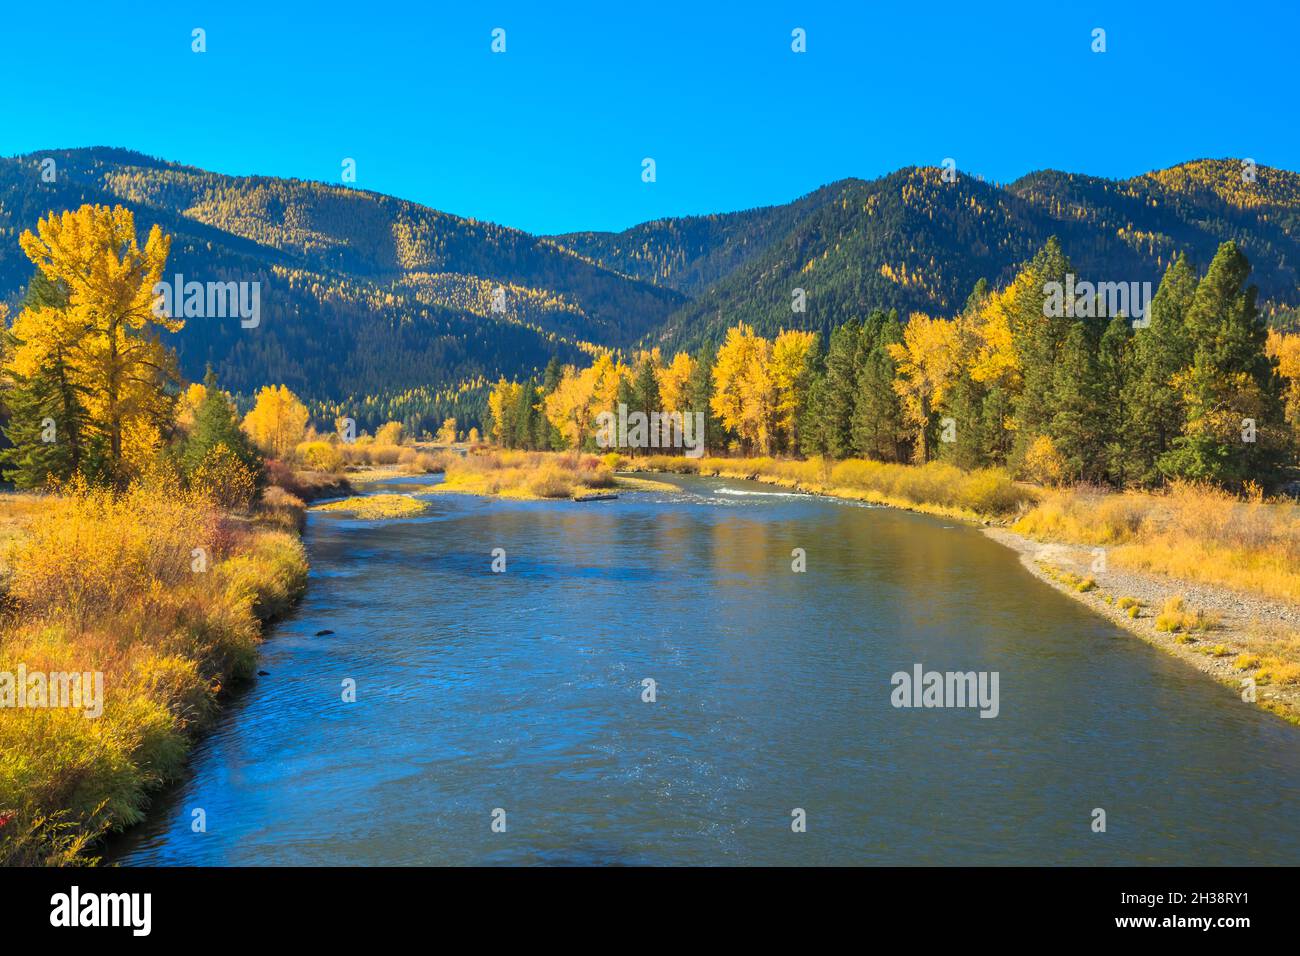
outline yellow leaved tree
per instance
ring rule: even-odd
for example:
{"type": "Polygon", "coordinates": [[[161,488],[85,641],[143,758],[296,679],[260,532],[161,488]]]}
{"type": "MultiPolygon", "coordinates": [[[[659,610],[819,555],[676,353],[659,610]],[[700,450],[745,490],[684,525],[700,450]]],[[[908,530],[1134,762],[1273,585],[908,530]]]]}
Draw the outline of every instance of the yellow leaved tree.
{"type": "Polygon", "coordinates": [[[696,363],[687,352],[678,352],[668,365],[659,370],[658,381],[661,402],[664,410],[669,412],[682,411],[688,407],[690,380],[696,369],[696,363]]]}
{"type": "Polygon", "coordinates": [[[812,371],[811,361],[817,346],[817,334],[809,331],[789,330],[780,332],[772,344],[771,359],[771,379],[775,394],[775,424],[782,449],[788,451],[798,448],[798,421],[804,410],[812,371]]]}
{"type": "Polygon", "coordinates": [[[748,449],[764,454],[770,453],[776,396],[770,372],[771,342],[755,334],[751,326],[741,323],[729,329],[725,340],[718,352],[713,370],[714,392],[711,402],[712,410],[726,427],[734,430],[748,449]]]}
{"type": "Polygon", "coordinates": [[[264,386],[258,393],[253,409],[245,416],[243,427],[255,443],[268,455],[283,460],[288,458],[305,436],[309,416],[306,408],[293,392],[285,386],[264,386]]]}
{"type": "Polygon", "coordinates": [[[904,342],[888,344],[888,350],[896,365],[896,376],[893,385],[903,404],[904,416],[916,431],[916,457],[921,464],[929,461],[931,456],[930,429],[934,413],[941,405],[959,369],[957,350],[958,329],[955,323],[914,312],[903,330],[904,342]]]}
{"type": "MultiPolygon", "coordinates": [[[[127,208],[89,205],[38,220],[36,232],[24,231],[19,239],[20,247],[46,280],[59,291],[62,304],[31,309],[21,325],[29,360],[56,350],[63,354],[72,383],[82,396],[91,428],[105,437],[106,467],[114,481],[129,478],[125,452],[126,437],[157,447],[163,427],[170,421],[174,402],[165,387],[178,380],[175,355],[157,340],[158,330],[179,331],[184,321],[155,313],[153,288],[162,275],[171,241],[155,224],[142,249],[138,243],[133,215],[127,208]]],[[[134,447],[132,458],[150,454],[153,449],[134,447]]]]}

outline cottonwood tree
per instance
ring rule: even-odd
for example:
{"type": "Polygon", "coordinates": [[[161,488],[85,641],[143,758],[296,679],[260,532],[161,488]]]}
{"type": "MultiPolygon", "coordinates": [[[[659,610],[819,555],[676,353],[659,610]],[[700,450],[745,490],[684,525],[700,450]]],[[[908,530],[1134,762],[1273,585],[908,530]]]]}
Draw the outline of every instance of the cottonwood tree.
{"type": "MultiPolygon", "coordinates": [[[[20,246],[56,295],[55,300],[25,309],[18,326],[14,369],[48,358],[66,379],[67,402],[75,394],[85,410],[85,428],[69,430],[68,437],[91,430],[104,439],[104,472],[110,480],[120,483],[130,476],[128,465],[150,456],[161,443],[164,429],[170,426],[174,400],[166,389],[179,381],[174,353],[159,342],[158,331],[180,331],[184,321],[155,314],[153,288],[163,272],[171,241],[155,224],[141,249],[137,239],[133,215],[127,208],[89,205],[38,220],[36,232],[24,231],[19,239],[20,246]]],[[[69,426],[74,422],[69,403],[65,408],[69,426]]]]}

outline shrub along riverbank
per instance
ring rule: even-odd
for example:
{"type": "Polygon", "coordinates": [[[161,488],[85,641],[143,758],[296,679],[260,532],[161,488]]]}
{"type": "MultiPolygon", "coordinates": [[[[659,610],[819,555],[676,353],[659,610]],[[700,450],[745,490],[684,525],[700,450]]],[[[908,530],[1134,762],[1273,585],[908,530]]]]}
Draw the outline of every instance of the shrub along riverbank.
{"type": "Polygon", "coordinates": [[[1014,481],[1002,468],[967,471],[937,461],[921,466],[885,463],[861,459],[834,460],[823,458],[787,460],[768,458],[692,458],[667,456],[624,459],[621,466],[646,471],[750,479],[816,493],[976,521],[1001,521],[1029,507],[1038,498],[1037,490],[1014,481]]]}
{"type": "Polygon", "coordinates": [[[69,673],[102,676],[102,700],[84,707],[42,706],[31,692],[7,701],[0,722],[0,866],[90,863],[100,836],[142,819],[151,791],[181,774],[192,737],[212,719],[224,690],[253,674],[262,623],[285,612],[305,589],[308,562],[296,532],[302,521],[303,502],[281,489],[271,487],[251,512],[234,513],[164,477],[139,482],[120,494],[75,483],[47,496],[0,496],[0,510],[11,530],[3,557],[5,609],[0,631],[0,675],[69,673]]]}

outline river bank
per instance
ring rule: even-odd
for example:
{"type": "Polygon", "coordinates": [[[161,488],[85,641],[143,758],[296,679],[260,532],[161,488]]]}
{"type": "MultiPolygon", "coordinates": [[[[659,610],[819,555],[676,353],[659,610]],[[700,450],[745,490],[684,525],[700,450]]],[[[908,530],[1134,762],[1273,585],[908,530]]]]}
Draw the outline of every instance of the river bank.
{"type": "Polygon", "coordinates": [[[93,863],[102,836],[142,821],[155,791],[184,774],[191,745],[215,718],[229,689],[254,675],[265,626],[288,611],[306,590],[308,561],[297,531],[303,523],[303,501],[275,486],[249,511],[232,511],[178,484],[161,479],[118,493],[76,485],[59,494],[15,496],[13,503],[0,500],[7,536],[3,558],[5,617],[0,629],[0,675],[9,675],[4,719],[0,721],[0,865],[84,865],[93,863]],[[14,698],[14,674],[27,675],[22,694],[14,698]],[[56,682],[66,691],[53,698],[56,682]]]}
{"type": "Polygon", "coordinates": [[[1228,589],[1170,577],[1114,567],[1098,559],[1095,548],[1059,542],[1043,543],[1002,527],[986,527],[983,533],[1019,554],[1022,565],[1036,577],[1153,646],[1201,671],[1241,695],[1249,678],[1254,680],[1255,704],[1300,726],[1300,687],[1294,662],[1300,657],[1300,611],[1294,605],[1228,589]],[[1181,603],[1190,615],[1201,615],[1208,629],[1168,629],[1176,615],[1160,619],[1171,603],[1181,603]]]}

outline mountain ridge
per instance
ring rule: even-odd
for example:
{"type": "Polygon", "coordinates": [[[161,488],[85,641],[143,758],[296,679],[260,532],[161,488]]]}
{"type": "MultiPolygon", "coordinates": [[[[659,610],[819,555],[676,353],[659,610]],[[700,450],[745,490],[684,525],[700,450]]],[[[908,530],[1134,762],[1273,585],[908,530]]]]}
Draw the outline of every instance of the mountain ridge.
{"type": "MultiPolygon", "coordinates": [[[[373,191],[306,179],[220,174],[116,146],[33,152],[0,160],[0,299],[16,302],[32,271],[15,240],[41,216],[89,202],[126,205],[142,231],[156,223],[175,237],[168,271],[199,279],[262,281],[265,318],[260,333],[196,319],[173,338],[186,376],[197,379],[209,362],[229,388],[246,393],[267,382],[283,383],[315,401],[454,389],[465,382],[534,375],[554,356],[568,362],[599,348],[690,348],[716,341],[738,320],[767,335],[790,325],[825,331],[878,307],[950,316],[980,278],[1002,283],[1052,235],[1057,235],[1081,276],[1157,282],[1169,260],[1185,251],[1203,268],[1221,240],[1236,239],[1251,260],[1263,303],[1274,311],[1300,305],[1300,174],[1256,165],[1253,183],[1241,176],[1241,159],[1196,159],[1122,180],[1041,169],[1003,185],[960,173],[949,183],[937,167],[909,166],[874,179],[841,178],[786,203],[724,213],[654,219],[622,230],[541,235],[451,214],[373,191]],[[42,182],[39,163],[55,159],[56,182],[42,182]],[[807,312],[790,308],[796,288],[806,291],[807,312]]],[[[427,401],[404,410],[428,419],[445,410],[427,401]]],[[[375,413],[404,417],[400,406],[382,401],[375,413]]]]}

